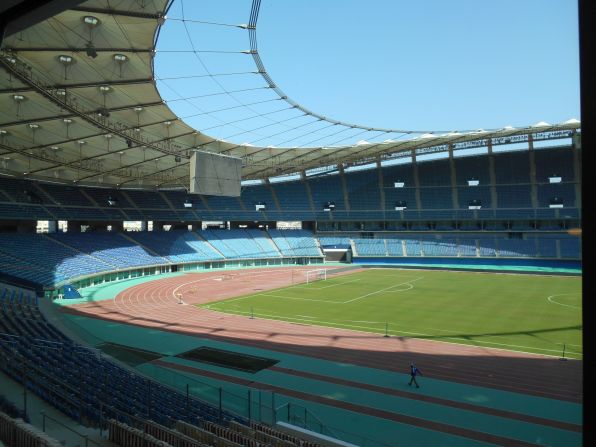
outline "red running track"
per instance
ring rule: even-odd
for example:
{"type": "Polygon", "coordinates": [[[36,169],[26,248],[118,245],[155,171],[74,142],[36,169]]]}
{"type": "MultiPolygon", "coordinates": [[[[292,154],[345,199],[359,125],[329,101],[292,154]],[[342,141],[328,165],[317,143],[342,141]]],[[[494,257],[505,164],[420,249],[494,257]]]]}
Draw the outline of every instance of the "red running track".
{"type": "Polygon", "coordinates": [[[582,361],[573,360],[565,361],[546,356],[405,337],[391,337],[343,329],[323,327],[217,313],[194,305],[286,286],[302,281],[310,267],[300,268],[253,269],[230,272],[193,273],[144,283],[121,292],[115,299],[64,307],[65,312],[212,339],[226,342],[398,372],[407,374],[409,362],[413,361],[420,365],[427,377],[574,402],[582,402],[582,361]],[[179,304],[178,292],[182,294],[183,304],[179,304]]]}

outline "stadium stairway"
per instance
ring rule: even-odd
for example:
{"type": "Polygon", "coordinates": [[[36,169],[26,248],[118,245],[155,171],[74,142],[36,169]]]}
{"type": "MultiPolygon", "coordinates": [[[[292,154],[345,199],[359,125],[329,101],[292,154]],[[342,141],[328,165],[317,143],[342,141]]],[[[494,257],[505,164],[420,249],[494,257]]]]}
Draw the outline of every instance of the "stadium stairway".
{"type": "Polygon", "coordinates": [[[220,255],[221,255],[221,259],[226,259],[226,256],[212,244],[210,243],[209,239],[208,239],[198,232],[192,232],[196,237],[199,240],[206,243],[209,247],[220,255]]]}
{"type": "Polygon", "coordinates": [[[356,245],[353,239],[351,237],[350,240],[350,245],[354,256],[359,256],[359,254],[356,248],[356,245]]]}

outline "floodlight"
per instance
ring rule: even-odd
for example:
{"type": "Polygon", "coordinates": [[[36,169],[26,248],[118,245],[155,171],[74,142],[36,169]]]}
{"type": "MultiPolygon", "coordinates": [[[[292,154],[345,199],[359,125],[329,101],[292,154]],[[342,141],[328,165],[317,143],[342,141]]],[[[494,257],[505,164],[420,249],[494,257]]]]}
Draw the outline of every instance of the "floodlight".
{"type": "Polygon", "coordinates": [[[190,199],[186,199],[183,204],[184,208],[191,208],[193,207],[193,203],[190,199]]]}
{"type": "Polygon", "coordinates": [[[59,62],[63,64],[64,65],[68,65],[73,63],[74,61],[73,57],[69,55],[59,55],[58,58],[59,62]]]}
{"type": "Polygon", "coordinates": [[[549,183],[561,183],[562,179],[562,178],[560,175],[554,174],[550,176],[549,177],[549,183]]]}
{"type": "Polygon", "coordinates": [[[266,203],[264,202],[259,202],[255,204],[255,210],[258,211],[262,211],[266,210],[266,203]]]}
{"type": "Polygon", "coordinates": [[[83,22],[91,28],[95,27],[99,25],[100,21],[97,17],[91,16],[84,16],[83,18],[83,22]]]}
{"type": "Polygon", "coordinates": [[[406,183],[402,180],[398,180],[394,182],[394,187],[397,188],[403,188],[405,184],[406,183]]]}
{"type": "Polygon", "coordinates": [[[474,177],[471,178],[467,180],[468,186],[478,186],[479,184],[479,180],[474,177]]]}

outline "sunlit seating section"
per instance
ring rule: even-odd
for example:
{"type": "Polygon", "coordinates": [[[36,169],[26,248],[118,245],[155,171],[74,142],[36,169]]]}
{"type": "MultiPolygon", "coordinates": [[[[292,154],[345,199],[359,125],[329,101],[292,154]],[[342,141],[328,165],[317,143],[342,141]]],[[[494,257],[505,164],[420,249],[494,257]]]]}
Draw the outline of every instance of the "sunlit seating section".
{"type": "Polygon", "coordinates": [[[457,246],[455,241],[422,240],[422,251],[424,254],[424,256],[457,256],[457,246]]]}
{"type": "Polygon", "coordinates": [[[147,248],[158,255],[165,258],[174,263],[213,260],[221,259],[224,257],[203,240],[198,238],[196,233],[190,232],[186,230],[172,230],[168,231],[138,232],[127,233],[127,236],[133,239],[142,246],[147,248]]]}
{"type": "Polygon", "coordinates": [[[358,255],[361,256],[387,256],[387,250],[384,239],[365,239],[355,238],[354,241],[358,255]]]}
{"type": "Polygon", "coordinates": [[[282,257],[280,252],[275,245],[275,244],[267,232],[263,230],[255,229],[248,229],[244,230],[246,235],[251,238],[257,244],[260,249],[260,256],[265,258],[276,257],[282,257]]]}
{"type": "Polygon", "coordinates": [[[287,230],[269,229],[268,232],[283,256],[322,256],[321,251],[312,233],[306,230],[287,230]]]}
{"type": "Polygon", "coordinates": [[[326,236],[319,236],[319,242],[321,246],[326,247],[346,247],[350,245],[350,237],[326,236]]]}
{"type": "Polygon", "coordinates": [[[411,239],[405,239],[405,250],[406,250],[404,255],[409,257],[416,256],[421,256],[421,245],[419,240],[411,239]]]}
{"type": "Polygon", "coordinates": [[[260,257],[261,249],[258,244],[248,236],[244,230],[202,230],[199,234],[227,258],[256,258],[260,257]]]}
{"type": "Polygon", "coordinates": [[[465,257],[474,257],[477,255],[476,250],[476,239],[466,239],[460,238],[458,242],[458,247],[459,255],[465,257]]]}
{"type": "Polygon", "coordinates": [[[389,256],[404,256],[402,240],[394,239],[386,239],[386,242],[387,252],[389,256]]]}

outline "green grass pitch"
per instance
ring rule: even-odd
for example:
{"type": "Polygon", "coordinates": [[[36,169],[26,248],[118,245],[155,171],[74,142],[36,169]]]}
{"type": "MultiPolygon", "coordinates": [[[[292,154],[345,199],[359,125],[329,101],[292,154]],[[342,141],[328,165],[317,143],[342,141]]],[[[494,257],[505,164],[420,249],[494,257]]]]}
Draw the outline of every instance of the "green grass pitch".
{"type": "Polygon", "coordinates": [[[337,327],[396,336],[404,336],[557,356],[561,356],[565,347],[565,357],[582,358],[581,277],[576,277],[414,270],[372,269],[367,271],[334,277],[330,275],[327,279],[220,301],[203,306],[215,311],[315,325],[337,327]]]}

